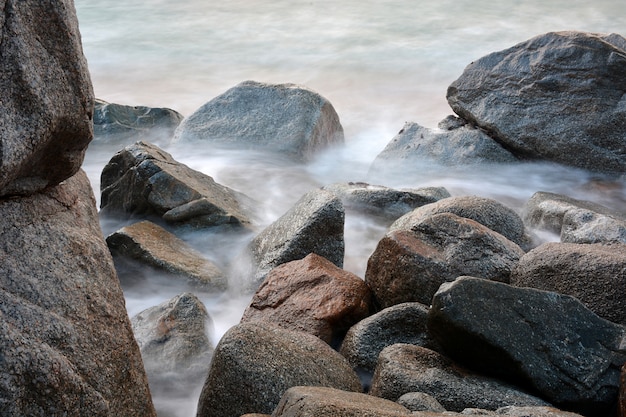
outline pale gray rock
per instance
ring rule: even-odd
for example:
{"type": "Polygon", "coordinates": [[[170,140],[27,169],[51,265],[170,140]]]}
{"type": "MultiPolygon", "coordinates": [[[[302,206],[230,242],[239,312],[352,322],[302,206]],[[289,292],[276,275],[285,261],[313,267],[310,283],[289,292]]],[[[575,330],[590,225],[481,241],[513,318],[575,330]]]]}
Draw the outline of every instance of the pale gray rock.
{"type": "Polygon", "coordinates": [[[83,415],[107,417],[120,416],[155,416],[144,368],[126,311],[124,298],[109,251],[100,230],[95,202],[88,178],[82,170],[76,175],[42,193],[20,198],[0,199],[0,290],[0,415],[5,416],[42,416],[83,415]]]}
{"type": "Polygon", "coordinates": [[[242,323],[233,327],[225,334],[216,347],[208,374],[199,399],[197,416],[227,417],[238,416],[247,413],[271,413],[277,406],[282,396],[289,388],[297,386],[319,386],[354,392],[361,392],[361,386],[358,378],[345,359],[327,344],[316,337],[306,333],[288,330],[265,323],[242,323]]]}
{"type": "Polygon", "coordinates": [[[590,170],[622,173],[626,171],[626,149],[623,142],[626,132],[626,80],[626,39],[616,34],[597,34],[571,31],[546,33],[499,52],[492,53],[469,64],[461,76],[449,86],[447,93],[448,102],[457,115],[484,130],[519,158],[543,159],[590,170]]]}
{"type": "Polygon", "coordinates": [[[83,54],[79,29],[73,2],[69,0],[56,0],[47,2],[16,0],[5,0],[0,3],[0,57],[0,102],[2,106],[0,113],[0,196],[30,194],[55,185],[72,176],[80,169],[88,145],[93,137],[92,121],[94,100],[92,86],[86,60],[83,54]]]}
{"type": "MultiPolygon", "coordinates": [[[[227,282],[225,275],[217,266],[185,242],[161,227],[149,221],[141,221],[122,228],[107,237],[106,241],[117,265],[132,261],[185,279],[191,286],[206,290],[222,290],[226,288],[227,282]]],[[[122,282],[132,280],[133,276],[126,277],[123,267],[118,269],[122,282]]]]}
{"type": "Polygon", "coordinates": [[[402,395],[396,402],[412,411],[428,411],[441,413],[447,411],[436,398],[428,394],[421,392],[411,392],[402,395]]]}
{"type": "Polygon", "coordinates": [[[286,155],[297,160],[306,160],[328,146],[344,144],[343,130],[336,112],[331,103],[323,97],[307,88],[293,84],[269,84],[252,81],[245,81],[230,89],[221,95],[208,102],[182,121],[175,133],[174,142],[184,142],[201,141],[207,144],[238,149],[250,149],[274,152],[286,155]]]}
{"type": "Polygon", "coordinates": [[[479,372],[495,375],[513,382],[523,383],[556,406],[588,416],[607,416],[617,400],[621,366],[626,359],[624,348],[625,328],[599,317],[572,296],[529,288],[518,288],[506,284],[470,277],[461,277],[451,283],[444,284],[435,295],[429,314],[428,329],[446,353],[454,360],[479,372]]]}
{"type": "Polygon", "coordinates": [[[560,238],[562,243],[585,243],[589,244],[598,243],[603,243],[608,244],[619,243],[626,244],[626,220],[617,218],[610,216],[601,214],[585,209],[571,209],[564,213],[560,238]]]}

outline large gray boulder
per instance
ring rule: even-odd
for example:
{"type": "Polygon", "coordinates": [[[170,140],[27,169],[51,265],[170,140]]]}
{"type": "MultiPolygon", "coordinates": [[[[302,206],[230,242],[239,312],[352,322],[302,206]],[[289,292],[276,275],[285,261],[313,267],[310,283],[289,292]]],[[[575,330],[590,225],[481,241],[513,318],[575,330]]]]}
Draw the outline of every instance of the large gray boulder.
{"type": "Polygon", "coordinates": [[[120,279],[124,283],[137,280],[134,270],[139,266],[146,266],[180,278],[192,287],[208,290],[222,290],[226,288],[227,284],[226,276],[217,266],[185,242],[161,227],[149,221],[142,221],[124,227],[106,237],[107,244],[113,256],[120,279]],[[123,266],[130,263],[138,264],[127,268],[123,266]]]}
{"type": "Polygon", "coordinates": [[[511,272],[524,252],[520,247],[503,236],[473,220],[445,212],[426,217],[420,223],[413,225],[412,231],[396,230],[388,233],[380,241],[368,261],[365,280],[372,290],[377,303],[382,308],[405,302],[419,302],[426,305],[430,305],[432,297],[442,283],[452,281],[462,275],[472,275],[491,280],[509,282],[511,272]]]}
{"type": "Polygon", "coordinates": [[[0,415],[5,416],[20,416],[83,415],[107,417],[120,416],[155,416],[141,357],[126,311],[124,298],[111,257],[99,227],[97,210],[89,181],[84,172],[79,171],[76,175],[44,192],[25,197],[0,200],[0,288],[0,415]]]}
{"type": "Polygon", "coordinates": [[[233,327],[225,334],[216,347],[210,369],[201,393],[198,406],[197,417],[228,417],[239,416],[246,413],[270,413],[275,409],[284,393],[290,388],[296,386],[320,386],[355,392],[361,392],[361,385],[356,374],[342,356],[325,343],[316,337],[303,332],[288,330],[265,323],[242,323],[233,327]]]}
{"type": "Polygon", "coordinates": [[[80,34],[74,6],[72,0],[56,0],[44,3],[32,0],[25,1],[5,0],[1,3],[0,29],[0,102],[2,106],[0,113],[0,196],[19,194],[29,194],[57,184],[73,175],[80,169],[86,149],[93,136],[92,122],[94,98],[86,60],[83,55],[80,34]]]}
{"type": "Polygon", "coordinates": [[[596,314],[601,317],[626,326],[626,244],[616,244],[610,245],[594,244],[547,243],[536,248],[523,256],[511,274],[511,284],[520,287],[529,287],[566,294],[575,297],[596,314]]]}
{"type": "Polygon", "coordinates": [[[455,123],[448,118],[441,122],[438,129],[430,129],[413,122],[407,122],[399,132],[377,156],[372,165],[374,171],[380,170],[385,171],[392,167],[408,167],[428,163],[435,163],[446,166],[453,166],[492,163],[507,163],[519,161],[516,157],[480,129],[463,122],[455,123]]]}
{"type": "Polygon", "coordinates": [[[396,344],[386,348],[381,352],[372,383],[370,394],[395,401],[405,394],[411,392],[421,392],[431,395],[447,410],[460,412],[467,408],[476,408],[492,410],[511,405],[528,406],[549,405],[545,401],[495,379],[473,373],[459,366],[444,356],[434,351],[418,346],[407,344],[396,344]]]}
{"type": "Polygon", "coordinates": [[[624,347],[625,328],[599,317],[571,296],[528,288],[518,288],[506,284],[470,277],[461,277],[451,283],[444,284],[434,297],[429,314],[429,330],[448,355],[453,359],[475,370],[495,375],[530,388],[543,398],[562,408],[590,416],[607,416],[617,401],[620,369],[626,358],[624,347]]]}
{"type": "Polygon", "coordinates": [[[564,213],[560,236],[561,242],[568,243],[601,243],[610,244],[617,243],[626,244],[626,219],[618,218],[613,216],[600,214],[590,210],[580,209],[572,209],[564,213]]]}
{"type": "Polygon", "coordinates": [[[123,143],[128,140],[134,142],[142,140],[154,143],[168,143],[173,136],[175,130],[183,119],[181,114],[169,108],[155,108],[144,106],[132,106],[112,103],[96,99],[93,118],[94,132],[94,144],[105,143],[123,143]]]}
{"type": "Polygon", "coordinates": [[[577,32],[552,32],[535,37],[503,51],[492,53],[469,64],[459,79],[451,84],[447,92],[448,102],[456,114],[485,131],[515,155],[524,158],[551,160],[563,164],[596,171],[626,173],[626,159],[624,155],[624,138],[626,134],[626,101],[622,98],[626,87],[626,39],[616,34],[606,35],[577,32]]]}
{"type": "Polygon", "coordinates": [[[269,84],[252,81],[245,81],[230,89],[221,95],[208,102],[182,121],[175,133],[174,142],[202,141],[211,145],[226,146],[238,149],[249,149],[270,151],[284,154],[297,160],[306,160],[321,150],[331,145],[344,144],[343,130],[336,112],[331,103],[323,97],[305,87],[292,84],[269,84]]]}
{"type": "Polygon", "coordinates": [[[331,192],[320,189],[316,189],[307,193],[298,200],[293,207],[255,237],[249,244],[246,255],[250,255],[253,270],[250,274],[252,285],[256,290],[271,269],[288,262],[301,259],[312,253],[324,257],[340,268],[343,268],[344,250],[344,230],[345,212],[340,199],[331,192]]]}
{"type": "Polygon", "coordinates": [[[195,227],[228,226],[250,226],[251,200],[242,194],[217,183],[210,177],[174,160],[171,155],[154,145],[143,142],[138,142],[125,148],[115,154],[104,168],[101,177],[101,214],[108,216],[115,216],[124,218],[156,216],[173,225],[184,225],[195,227]]]}

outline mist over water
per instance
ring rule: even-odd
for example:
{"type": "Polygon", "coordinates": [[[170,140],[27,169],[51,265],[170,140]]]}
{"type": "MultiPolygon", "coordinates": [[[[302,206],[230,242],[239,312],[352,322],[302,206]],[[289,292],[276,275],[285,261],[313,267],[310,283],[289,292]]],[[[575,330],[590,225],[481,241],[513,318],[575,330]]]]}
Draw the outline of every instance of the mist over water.
{"type": "MultiPolygon", "coordinates": [[[[326,97],[335,107],[345,131],[346,147],[327,151],[308,164],[300,165],[264,155],[157,143],[179,161],[257,200],[259,230],[283,214],[308,190],[336,182],[361,181],[398,188],[445,186],[452,195],[477,195],[494,198],[518,211],[535,191],[550,191],[590,200],[624,211],[624,187],[595,187],[596,176],[577,170],[546,164],[459,168],[423,167],[413,172],[370,175],[370,163],[408,120],[431,128],[451,112],[445,98],[447,88],[471,61],[548,31],[571,30],[626,34],[626,15],[622,1],[611,0],[583,1],[578,0],[482,1],[443,0],[437,1],[393,0],[372,2],[327,0],[313,1],[292,0],[215,2],[204,0],[173,1],[158,0],[75,0],[85,51],[97,97],[113,103],[172,108],[187,116],[206,102],[244,80],[302,84],[326,97]]],[[[363,277],[368,259],[388,225],[348,212],[345,229],[346,249],[344,268],[363,277]]],[[[214,321],[210,331],[214,344],[239,319],[251,296],[241,292],[235,287],[223,295],[199,294],[214,321]]],[[[139,285],[124,288],[130,316],[189,289],[165,277],[155,276],[139,285]]],[[[232,239],[217,233],[190,234],[183,237],[219,265],[224,267],[246,242],[245,237],[232,239]]],[[[155,401],[162,416],[193,417],[200,386],[194,386],[170,397],[155,388],[155,401]]],[[[118,148],[92,143],[84,164],[99,203],[100,171],[118,148]]],[[[105,236],[121,224],[102,222],[105,236]]]]}

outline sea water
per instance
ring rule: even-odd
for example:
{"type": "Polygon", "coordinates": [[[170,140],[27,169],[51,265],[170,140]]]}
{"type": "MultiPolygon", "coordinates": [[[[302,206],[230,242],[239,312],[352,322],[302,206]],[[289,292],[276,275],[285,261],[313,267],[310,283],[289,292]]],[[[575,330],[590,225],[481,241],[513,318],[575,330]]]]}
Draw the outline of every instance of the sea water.
{"type": "MultiPolygon", "coordinates": [[[[345,131],[346,146],[323,154],[310,163],[299,165],[250,153],[217,152],[199,147],[164,146],[176,159],[257,200],[260,228],[272,222],[309,190],[335,182],[360,181],[395,187],[445,186],[453,195],[477,195],[495,198],[520,212],[525,201],[536,191],[551,191],[591,200],[624,211],[625,192],[623,184],[599,187],[592,174],[549,164],[505,167],[496,173],[476,167],[471,169],[434,169],[373,177],[367,173],[371,162],[408,120],[431,128],[451,112],[445,98],[447,86],[459,76],[467,64],[491,52],[501,50],[548,31],[575,30],[626,35],[626,8],[622,0],[529,0],[485,1],[441,0],[433,1],[293,0],[255,1],[75,0],[83,43],[97,98],[121,104],[172,108],[186,116],[222,92],[245,80],[301,84],[323,95],[334,105],[345,131]]],[[[346,269],[362,277],[369,257],[387,226],[351,213],[346,219],[346,269]]],[[[201,295],[213,320],[211,331],[214,343],[239,319],[251,295],[233,290],[220,296],[201,295]]],[[[125,288],[127,307],[131,316],[184,290],[176,284],[156,276],[139,288],[125,288]]],[[[237,251],[242,243],[206,233],[185,238],[219,265],[237,251]]],[[[162,416],[193,417],[200,386],[172,398],[155,389],[155,401],[162,416]]],[[[115,150],[108,147],[90,146],[84,165],[99,201],[99,174],[115,150]]],[[[105,233],[116,226],[103,222],[105,233]]]]}

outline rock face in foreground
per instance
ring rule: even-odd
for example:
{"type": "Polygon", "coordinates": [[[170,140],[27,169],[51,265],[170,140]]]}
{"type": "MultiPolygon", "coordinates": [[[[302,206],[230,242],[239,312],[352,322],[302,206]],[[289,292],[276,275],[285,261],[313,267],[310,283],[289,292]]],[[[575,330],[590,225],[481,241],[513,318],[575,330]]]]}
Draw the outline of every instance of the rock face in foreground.
{"type": "Polygon", "coordinates": [[[253,81],[245,81],[227,91],[204,105],[182,122],[176,131],[174,141],[204,141],[213,145],[226,146],[238,149],[247,149],[262,150],[281,153],[298,160],[306,160],[322,149],[330,145],[342,144],[344,140],[343,131],[338,116],[330,102],[318,94],[304,87],[292,84],[266,84],[253,81]]]}
{"type": "Polygon", "coordinates": [[[76,173],[80,169],[86,148],[93,136],[92,123],[94,97],[86,61],[83,55],[79,30],[73,2],[69,0],[46,1],[2,1],[0,23],[0,102],[2,106],[0,118],[0,195],[29,194],[57,184],[76,173]]]}
{"type": "Polygon", "coordinates": [[[102,214],[128,218],[136,216],[150,216],[159,217],[172,225],[187,225],[192,227],[229,226],[248,226],[250,222],[250,214],[244,205],[250,201],[244,195],[217,183],[209,176],[194,170],[174,160],[171,155],[151,143],[137,142],[116,153],[103,170],[101,177],[101,210],[102,214]]]}
{"type": "Polygon", "coordinates": [[[501,283],[470,277],[461,277],[451,283],[444,284],[434,297],[429,314],[429,331],[450,357],[477,371],[497,375],[518,384],[523,384],[539,393],[554,405],[589,416],[607,416],[617,400],[620,371],[626,357],[623,347],[626,331],[624,327],[598,317],[573,297],[529,288],[517,288],[501,283]]]}
{"type": "Polygon", "coordinates": [[[242,323],[231,328],[223,337],[216,348],[208,375],[201,393],[198,408],[197,417],[228,417],[239,416],[246,413],[271,413],[276,407],[285,391],[293,386],[322,386],[360,393],[361,386],[357,376],[343,357],[315,336],[302,332],[286,330],[266,323],[242,323]]]}
{"type": "Polygon", "coordinates": [[[109,417],[116,416],[155,416],[142,361],[128,320],[123,294],[116,275],[111,257],[99,227],[97,211],[89,182],[84,172],[80,171],[75,176],[43,193],[25,197],[0,200],[0,281],[0,409],[3,416],[83,415],[109,417]]]}
{"type": "Polygon", "coordinates": [[[576,32],[560,32],[541,35],[503,51],[493,53],[475,61],[467,67],[461,76],[448,87],[447,98],[452,109],[462,118],[483,129],[515,155],[522,158],[543,159],[590,170],[622,173],[626,171],[624,140],[626,133],[626,100],[623,94],[626,89],[626,39],[616,34],[604,35],[576,32]]]}

